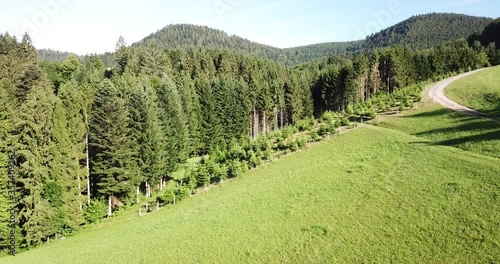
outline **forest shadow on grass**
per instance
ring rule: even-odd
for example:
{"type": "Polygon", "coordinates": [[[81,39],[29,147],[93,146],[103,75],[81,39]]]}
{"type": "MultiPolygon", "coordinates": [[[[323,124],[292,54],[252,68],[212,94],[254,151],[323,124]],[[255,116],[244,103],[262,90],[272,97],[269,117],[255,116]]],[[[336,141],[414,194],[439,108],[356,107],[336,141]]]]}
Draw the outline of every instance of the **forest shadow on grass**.
{"type": "Polygon", "coordinates": [[[387,126],[401,130],[413,135],[431,140],[423,142],[414,142],[414,144],[441,145],[454,147],[481,154],[500,158],[500,121],[467,115],[444,108],[439,107],[430,108],[407,113],[404,117],[388,122],[387,126]]]}

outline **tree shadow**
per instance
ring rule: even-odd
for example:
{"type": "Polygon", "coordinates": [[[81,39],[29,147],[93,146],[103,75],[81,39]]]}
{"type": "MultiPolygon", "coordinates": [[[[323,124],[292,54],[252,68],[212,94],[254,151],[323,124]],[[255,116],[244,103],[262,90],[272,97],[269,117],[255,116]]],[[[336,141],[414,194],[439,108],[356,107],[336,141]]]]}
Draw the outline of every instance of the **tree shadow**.
{"type": "Polygon", "coordinates": [[[500,129],[498,129],[498,130],[471,136],[462,137],[434,142],[439,145],[454,146],[461,145],[467,143],[482,142],[494,140],[499,140],[500,138],[500,129]]]}
{"type": "Polygon", "coordinates": [[[440,109],[433,111],[424,112],[416,114],[405,116],[405,118],[424,118],[441,116],[451,114],[449,113],[454,113],[454,112],[448,109],[444,108],[442,109],[440,109]]]}
{"type": "MultiPolygon", "coordinates": [[[[492,121],[482,119],[474,118],[468,118],[464,119],[460,119],[459,122],[467,122],[467,123],[451,127],[441,128],[429,130],[424,132],[417,133],[414,135],[424,137],[427,135],[448,133],[452,131],[459,132],[465,132],[476,133],[476,131],[482,132],[489,131],[500,131],[500,125],[492,121]],[[476,120],[475,122],[471,120],[476,120]]],[[[497,138],[500,139],[500,137],[497,138]]]]}
{"type": "Polygon", "coordinates": [[[495,120],[465,115],[448,109],[438,109],[438,110],[407,116],[404,118],[419,118],[423,119],[444,117],[451,118],[452,122],[447,122],[444,126],[437,123],[435,127],[413,134],[419,137],[428,138],[434,141],[417,142],[413,142],[413,144],[439,145],[455,147],[495,157],[500,157],[500,153],[495,153],[494,150],[500,148],[500,122],[495,120]]]}

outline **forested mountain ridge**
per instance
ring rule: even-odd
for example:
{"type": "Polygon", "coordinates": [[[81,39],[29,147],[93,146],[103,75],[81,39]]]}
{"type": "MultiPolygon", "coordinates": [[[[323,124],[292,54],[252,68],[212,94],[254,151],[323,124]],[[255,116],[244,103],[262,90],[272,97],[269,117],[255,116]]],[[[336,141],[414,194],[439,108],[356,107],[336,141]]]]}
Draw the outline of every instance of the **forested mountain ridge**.
{"type": "Polygon", "coordinates": [[[424,49],[436,46],[444,42],[468,37],[473,34],[481,32],[494,19],[483,17],[478,17],[459,14],[447,13],[433,13],[429,14],[414,16],[393,26],[367,37],[364,41],[363,46],[364,49],[370,49],[390,46],[395,45],[407,45],[413,49],[424,49]]]}
{"type": "Polygon", "coordinates": [[[473,34],[481,32],[493,19],[489,18],[449,13],[432,13],[412,17],[384,30],[366,37],[366,39],[354,41],[322,43],[290,48],[281,49],[258,43],[236,36],[231,36],[223,31],[203,26],[181,24],[168,26],[132,45],[138,47],[144,47],[156,41],[162,48],[191,48],[228,49],[248,53],[290,65],[295,65],[336,54],[356,53],[365,50],[372,50],[376,48],[388,47],[396,45],[407,45],[413,49],[425,49],[439,45],[445,42],[468,37],[473,34]]]}
{"type": "Polygon", "coordinates": [[[47,49],[39,49],[36,51],[38,59],[44,61],[48,61],[61,62],[71,55],[75,55],[75,54],[68,52],[61,51],[57,50],[47,49]]]}
{"type": "MultiPolygon", "coordinates": [[[[474,34],[482,32],[486,25],[494,20],[489,18],[449,13],[432,13],[412,17],[386,29],[366,37],[366,39],[346,42],[329,42],[282,49],[259,43],[234,35],[230,35],[223,31],[203,26],[184,24],[169,25],[137,42],[132,44],[133,47],[146,47],[153,44],[163,48],[173,49],[180,48],[225,49],[250,54],[269,59],[292,66],[313,60],[329,57],[335,54],[349,54],[397,45],[407,45],[413,49],[425,49],[439,45],[445,42],[468,37],[474,34]]],[[[47,50],[39,50],[38,54],[40,60],[63,61],[70,53],[47,50]]],[[[107,53],[100,56],[109,67],[112,62],[112,53],[107,53]]]]}
{"type": "Polygon", "coordinates": [[[261,57],[265,57],[276,61],[280,60],[281,53],[281,49],[251,41],[235,35],[230,35],[223,31],[207,27],[188,24],[173,24],[175,25],[170,25],[150,35],[131,46],[138,47],[150,45],[152,42],[156,42],[163,48],[168,48],[172,49],[179,48],[195,48],[218,49],[226,49],[253,54],[261,57]]]}

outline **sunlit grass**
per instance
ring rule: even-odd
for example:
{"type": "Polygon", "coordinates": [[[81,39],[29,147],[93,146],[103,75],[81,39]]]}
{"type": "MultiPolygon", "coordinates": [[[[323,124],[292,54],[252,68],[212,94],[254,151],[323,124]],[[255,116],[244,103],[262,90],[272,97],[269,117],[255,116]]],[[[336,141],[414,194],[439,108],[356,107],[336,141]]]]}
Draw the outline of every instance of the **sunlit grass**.
{"type": "Polygon", "coordinates": [[[428,263],[473,262],[486,263],[500,261],[500,236],[498,229],[500,222],[500,164],[497,159],[442,146],[433,146],[430,141],[385,128],[363,127],[256,169],[233,181],[224,184],[210,191],[141,218],[130,213],[105,222],[68,239],[50,244],[19,255],[0,259],[0,263],[261,263],[321,263],[338,262],[342,263],[365,262],[428,263]]]}
{"type": "Polygon", "coordinates": [[[404,112],[402,116],[396,117],[392,117],[379,123],[379,125],[389,128],[400,130],[413,135],[431,140],[428,144],[433,145],[443,145],[456,147],[473,152],[500,158],[500,123],[486,119],[467,116],[461,114],[434,104],[416,110],[404,112]]]}
{"type": "Polygon", "coordinates": [[[500,117],[500,66],[499,66],[478,73],[459,80],[448,87],[445,94],[451,99],[463,105],[482,112],[495,116],[500,117]]]}

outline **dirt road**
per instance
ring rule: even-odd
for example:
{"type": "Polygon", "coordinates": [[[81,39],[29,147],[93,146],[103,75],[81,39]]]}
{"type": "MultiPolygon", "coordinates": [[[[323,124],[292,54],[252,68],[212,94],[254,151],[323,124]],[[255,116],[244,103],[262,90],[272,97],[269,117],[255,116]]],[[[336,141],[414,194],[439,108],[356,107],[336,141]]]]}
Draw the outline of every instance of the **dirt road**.
{"type": "Polygon", "coordinates": [[[429,94],[430,98],[434,101],[440,104],[445,107],[464,114],[472,116],[476,116],[483,117],[491,119],[496,119],[491,116],[466,107],[459,104],[446,97],[444,93],[446,88],[452,83],[460,79],[465,77],[476,73],[486,69],[480,69],[475,71],[469,72],[450,78],[444,80],[438,83],[430,89],[429,94]]]}

